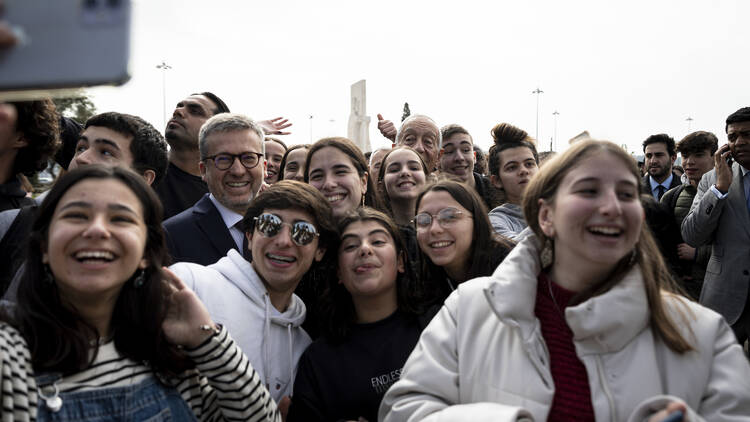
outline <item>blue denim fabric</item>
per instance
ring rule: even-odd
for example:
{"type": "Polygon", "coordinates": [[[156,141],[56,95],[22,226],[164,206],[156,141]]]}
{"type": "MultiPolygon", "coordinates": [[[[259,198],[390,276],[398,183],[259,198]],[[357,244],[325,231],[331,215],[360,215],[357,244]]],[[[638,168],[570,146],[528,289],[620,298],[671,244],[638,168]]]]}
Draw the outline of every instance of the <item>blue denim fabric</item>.
{"type": "MultiPolygon", "coordinates": [[[[81,421],[88,422],[111,421],[153,422],[160,421],[198,421],[184,400],[174,388],[165,386],[159,383],[157,379],[152,377],[137,384],[124,387],[103,388],[92,390],[58,394],[62,400],[62,408],[56,413],[47,408],[45,399],[39,398],[37,420],[41,422],[48,421],[81,421]]],[[[57,375],[43,375],[36,378],[39,387],[51,385],[61,378],[57,375]]]]}

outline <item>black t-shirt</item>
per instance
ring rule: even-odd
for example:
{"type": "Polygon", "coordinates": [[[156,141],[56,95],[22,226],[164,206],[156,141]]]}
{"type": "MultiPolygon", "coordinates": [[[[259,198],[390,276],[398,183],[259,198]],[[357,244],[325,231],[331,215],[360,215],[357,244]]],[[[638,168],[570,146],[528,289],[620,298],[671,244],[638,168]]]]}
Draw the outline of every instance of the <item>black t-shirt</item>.
{"type": "Polygon", "coordinates": [[[383,396],[390,386],[398,380],[403,366],[417,342],[423,327],[418,317],[398,311],[379,322],[353,325],[350,335],[341,344],[333,344],[323,338],[318,339],[304,352],[299,362],[293,391],[292,402],[287,421],[323,421],[354,420],[363,417],[371,422],[377,421],[377,411],[383,396]]]}
{"type": "Polygon", "coordinates": [[[165,176],[159,184],[154,188],[161,201],[164,208],[164,215],[163,219],[165,220],[191,207],[208,192],[207,184],[199,177],[186,172],[170,162],[165,176]]]}

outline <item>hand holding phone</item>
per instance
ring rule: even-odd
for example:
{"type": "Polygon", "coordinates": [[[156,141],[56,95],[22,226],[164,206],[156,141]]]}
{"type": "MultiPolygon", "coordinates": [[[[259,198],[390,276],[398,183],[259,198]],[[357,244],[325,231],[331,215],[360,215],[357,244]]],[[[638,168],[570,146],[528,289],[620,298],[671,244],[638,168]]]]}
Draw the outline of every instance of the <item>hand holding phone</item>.
{"type": "Polygon", "coordinates": [[[715,167],[716,181],[715,186],[721,193],[727,193],[732,182],[732,164],[733,160],[731,155],[731,151],[728,144],[721,146],[715,154],[715,167]]]}

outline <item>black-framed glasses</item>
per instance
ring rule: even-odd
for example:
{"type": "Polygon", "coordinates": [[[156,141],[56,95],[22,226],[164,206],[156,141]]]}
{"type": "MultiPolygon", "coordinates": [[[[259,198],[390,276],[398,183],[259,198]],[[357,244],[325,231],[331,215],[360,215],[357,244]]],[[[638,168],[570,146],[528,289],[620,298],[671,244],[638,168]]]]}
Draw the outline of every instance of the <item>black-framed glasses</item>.
{"type": "Polygon", "coordinates": [[[264,213],[259,216],[254,218],[256,229],[267,238],[273,238],[281,232],[282,227],[286,225],[290,227],[291,238],[294,243],[300,246],[304,246],[310,244],[319,234],[315,226],[311,223],[303,221],[298,221],[294,223],[286,223],[277,215],[269,213],[264,213]]]}
{"type": "MultiPolygon", "coordinates": [[[[441,210],[435,215],[424,212],[416,215],[412,221],[418,230],[426,230],[432,225],[433,217],[437,219],[439,225],[443,228],[449,228],[462,217],[465,213],[454,208],[449,207],[441,210]]],[[[472,216],[468,215],[466,216],[470,217],[472,216]]]]}
{"type": "Polygon", "coordinates": [[[212,156],[207,156],[202,160],[211,160],[214,162],[214,166],[219,170],[227,170],[232,167],[236,158],[238,158],[240,162],[245,168],[249,170],[256,167],[260,162],[264,155],[260,153],[252,152],[244,152],[239,154],[220,153],[212,156]]]}

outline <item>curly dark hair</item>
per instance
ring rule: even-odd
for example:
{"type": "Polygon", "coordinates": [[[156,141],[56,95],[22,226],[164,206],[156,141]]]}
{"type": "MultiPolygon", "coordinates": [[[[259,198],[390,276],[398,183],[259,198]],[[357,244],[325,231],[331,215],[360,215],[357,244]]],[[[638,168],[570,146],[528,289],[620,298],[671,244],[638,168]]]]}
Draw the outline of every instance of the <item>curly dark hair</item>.
{"type": "Polygon", "coordinates": [[[13,102],[9,103],[14,105],[17,111],[17,118],[16,129],[28,142],[27,146],[20,149],[13,165],[13,174],[21,174],[31,175],[46,168],[49,160],[56,152],[60,145],[59,134],[59,116],[53,102],[47,99],[33,101],[13,102]]]}
{"type": "MultiPolygon", "coordinates": [[[[338,220],[338,232],[342,235],[348,226],[356,222],[373,221],[382,226],[388,233],[393,240],[397,256],[401,256],[404,261],[404,273],[398,273],[396,280],[397,296],[397,307],[399,311],[410,314],[419,315],[424,312],[424,290],[420,281],[409,265],[404,241],[394,221],[384,213],[370,207],[365,206],[354,209],[343,216],[338,220]]],[[[356,313],[351,295],[337,277],[329,277],[323,282],[325,283],[319,298],[321,329],[322,334],[326,339],[335,343],[343,341],[348,335],[356,320],[356,313]]],[[[340,238],[336,251],[341,247],[340,238]]]]}

